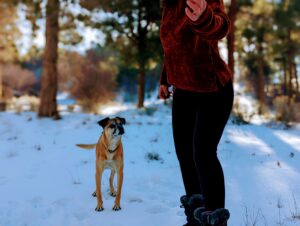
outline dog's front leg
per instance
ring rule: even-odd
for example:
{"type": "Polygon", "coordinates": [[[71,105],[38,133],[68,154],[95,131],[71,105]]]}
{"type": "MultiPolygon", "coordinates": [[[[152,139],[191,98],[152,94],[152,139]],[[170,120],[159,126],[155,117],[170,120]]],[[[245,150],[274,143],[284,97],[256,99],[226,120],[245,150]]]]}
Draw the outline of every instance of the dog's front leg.
{"type": "Polygon", "coordinates": [[[115,172],[115,169],[111,169],[111,172],[109,180],[110,188],[110,195],[114,197],[116,196],[116,194],[113,184],[115,172]]]}
{"type": "Polygon", "coordinates": [[[115,206],[114,204],[113,211],[114,209],[116,211],[121,210],[120,201],[121,197],[121,193],[123,180],[123,166],[119,168],[117,172],[117,193],[115,201],[115,206]]]}
{"type": "Polygon", "coordinates": [[[101,189],[101,185],[103,169],[102,168],[98,166],[96,170],[95,181],[96,179],[96,189],[97,203],[97,207],[96,205],[95,211],[102,211],[104,210],[103,205],[101,189]]]}

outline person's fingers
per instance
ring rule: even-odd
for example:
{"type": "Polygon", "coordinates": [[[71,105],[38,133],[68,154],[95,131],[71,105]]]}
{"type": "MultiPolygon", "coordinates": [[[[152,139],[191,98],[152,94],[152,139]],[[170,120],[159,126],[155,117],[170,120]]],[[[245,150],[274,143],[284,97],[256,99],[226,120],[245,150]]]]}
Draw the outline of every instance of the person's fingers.
{"type": "Polygon", "coordinates": [[[167,99],[169,97],[170,93],[167,86],[162,86],[164,85],[160,86],[159,91],[159,97],[163,99],[167,99]]]}
{"type": "Polygon", "coordinates": [[[198,2],[196,3],[195,1],[191,0],[187,0],[186,2],[188,7],[191,9],[191,12],[195,12],[196,11],[200,8],[200,4],[198,2]]]}
{"type": "Polygon", "coordinates": [[[187,3],[187,7],[185,8],[185,12],[188,17],[193,21],[195,21],[201,16],[205,9],[207,5],[206,0],[187,0],[186,3],[187,3]]]}
{"type": "Polygon", "coordinates": [[[159,98],[164,99],[164,93],[161,86],[160,88],[159,86],[159,98]]]}
{"type": "Polygon", "coordinates": [[[163,85],[163,89],[164,95],[168,97],[170,92],[169,93],[168,87],[164,86],[163,85]]]}
{"type": "Polygon", "coordinates": [[[187,15],[189,18],[190,19],[193,21],[196,21],[198,18],[198,16],[192,12],[191,13],[191,8],[190,10],[187,6],[185,9],[186,16],[187,15]]]}

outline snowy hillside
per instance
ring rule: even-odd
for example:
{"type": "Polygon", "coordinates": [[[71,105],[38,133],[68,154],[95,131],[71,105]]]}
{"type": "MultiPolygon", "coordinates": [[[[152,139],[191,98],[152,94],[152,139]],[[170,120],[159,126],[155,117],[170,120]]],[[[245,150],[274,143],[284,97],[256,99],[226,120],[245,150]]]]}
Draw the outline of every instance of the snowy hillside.
{"type": "MultiPolygon", "coordinates": [[[[171,109],[159,101],[148,106],[148,111],[138,111],[132,106],[126,106],[107,108],[102,115],[91,115],[78,113],[64,114],[62,120],[37,119],[35,113],[0,113],[0,193],[1,197],[0,208],[0,226],[89,226],[94,225],[107,226],[181,226],[185,221],[183,209],[179,208],[179,197],[184,194],[179,167],[174,150],[171,129],[171,109]],[[123,139],[125,159],[124,180],[121,204],[122,210],[118,212],[111,211],[115,199],[109,196],[108,187],[109,170],[103,176],[104,212],[95,212],[96,200],[91,195],[94,190],[95,157],[94,151],[88,151],[77,148],[75,143],[95,143],[102,130],[95,122],[108,115],[125,117],[127,122],[123,139]]],[[[273,226],[277,225],[300,226],[300,128],[285,130],[270,128],[263,125],[236,125],[230,122],[227,126],[219,147],[219,156],[224,169],[226,185],[226,206],[232,212],[228,226],[273,226]]]]}

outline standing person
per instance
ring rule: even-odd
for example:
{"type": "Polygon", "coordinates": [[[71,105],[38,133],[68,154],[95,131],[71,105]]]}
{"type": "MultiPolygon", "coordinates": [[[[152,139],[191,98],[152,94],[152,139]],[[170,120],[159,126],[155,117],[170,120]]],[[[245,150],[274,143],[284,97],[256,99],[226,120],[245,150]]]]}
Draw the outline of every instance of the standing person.
{"type": "Polygon", "coordinates": [[[231,74],[227,66],[220,56],[218,48],[218,41],[226,36],[230,27],[230,22],[224,11],[223,0],[165,0],[164,5],[160,36],[164,52],[164,65],[160,80],[159,95],[163,100],[170,97],[169,87],[173,85],[174,91],[173,95],[172,118],[173,135],[176,152],[179,162],[186,194],[182,196],[180,200],[187,216],[187,226],[210,225],[226,225],[229,217],[229,212],[225,207],[225,190],[223,170],[217,156],[217,147],[230,114],[233,101],[233,87],[231,74]]]}

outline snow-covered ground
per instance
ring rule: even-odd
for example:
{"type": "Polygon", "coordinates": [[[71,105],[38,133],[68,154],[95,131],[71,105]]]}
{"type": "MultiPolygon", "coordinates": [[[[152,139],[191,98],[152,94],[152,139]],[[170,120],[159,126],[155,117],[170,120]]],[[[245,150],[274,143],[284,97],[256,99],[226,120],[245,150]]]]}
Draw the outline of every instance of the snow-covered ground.
{"type": "MultiPolygon", "coordinates": [[[[179,167],[173,146],[171,127],[171,109],[158,101],[148,105],[148,111],[136,110],[134,106],[127,105],[107,107],[100,116],[78,113],[65,113],[62,120],[38,119],[35,113],[26,112],[19,114],[10,112],[0,113],[0,226],[89,226],[93,225],[106,226],[179,226],[186,222],[183,211],[180,207],[179,197],[184,194],[179,167]],[[121,204],[122,210],[117,212],[112,211],[114,198],[109,196],[108,185],[109,170],[105,172],[103,180],[104,212],[95,212],[96,200],[91,195],[94,190],[95,156],[94,151],[88,151],[77,148],[75,143],[95,143],[103,130],[95,123],[102,118],[110,115],[125,117],[127,122],[123,139],[125,159],[124,180],[121,204]]],[[[224,169],[226,184],[226,205],[232,214],[228,226],[274,226],[278,225],[293,226],[300,226],[300,128],[285,130],[273,128],[258,124],[238,125],[229,122],[219,145],[219,156],[224,169]]]]}

